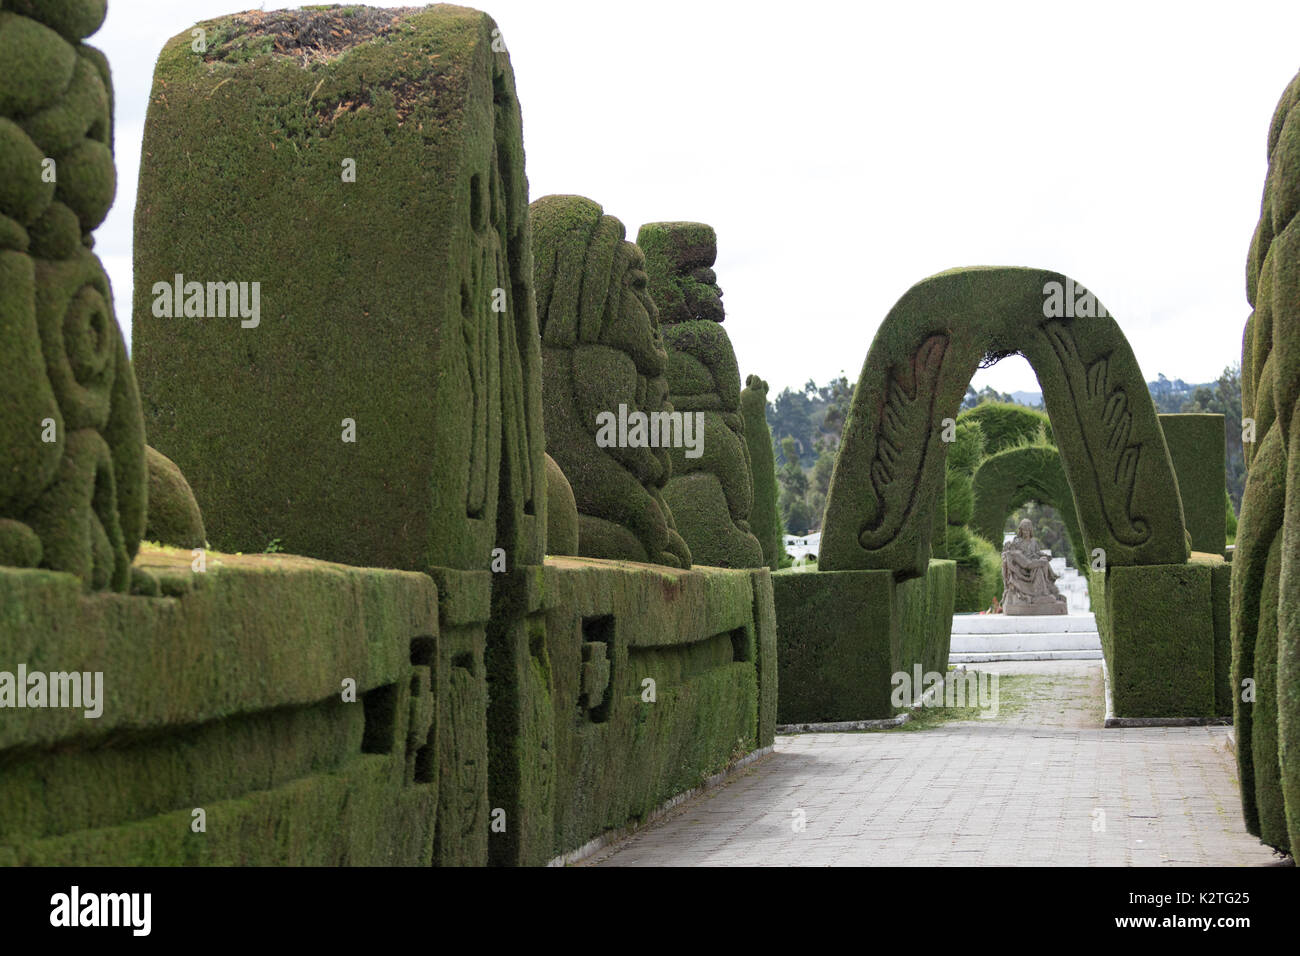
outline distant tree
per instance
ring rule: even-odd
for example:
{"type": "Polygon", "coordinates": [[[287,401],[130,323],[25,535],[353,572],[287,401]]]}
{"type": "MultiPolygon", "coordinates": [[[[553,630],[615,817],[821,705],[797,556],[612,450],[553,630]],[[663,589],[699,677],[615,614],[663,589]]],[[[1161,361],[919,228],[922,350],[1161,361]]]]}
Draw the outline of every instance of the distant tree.
{"type": "Polygon", "coordinates": [[[961,410],[972,409],[983,402],[993,401],[1011,404],[1017,404],[1011,394],[998,392],[990,386],[986,386],[977,392],[972,385],[968,384],[965,397],[961,406],[961,410]]]}
{"type": "Polygon", "coordinates": [[[808,478],[803,469],[796,451],[794,437],[786,435],[780,442],[784,460],[777,472],[780,489],[778,505],[784,527],[787,533],[801,535],[807,533],[811,520],[810,512],[805,499],[809,486],[808,478]]]}

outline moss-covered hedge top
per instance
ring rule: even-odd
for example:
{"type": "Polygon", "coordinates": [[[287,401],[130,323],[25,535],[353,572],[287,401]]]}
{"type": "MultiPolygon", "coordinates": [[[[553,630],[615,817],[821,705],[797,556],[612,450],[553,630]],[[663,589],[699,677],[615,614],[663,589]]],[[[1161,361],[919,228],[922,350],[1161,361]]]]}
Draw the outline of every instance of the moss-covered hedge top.
{"type": "Polygon", "coordinates": [[[716,260],[717,242],[714,229],[707,224],[692,222],[657,222],[643,225],[638,233],[637,244],[645,254],[651,294],[659,308],[660,322],[670,324],[695,320],[723,321],[725,313],[713,265],[716,260]]]}
{"type": "Polygon", "coordinates": [[[916,284],[899,300],[880,327],[865,360],[844,432],[828,496],[820,555],[822,569],[887,568],[904,577],[924,574],[929,558],[930,511],[945,477],[942,419],[955,416],[972,376],[988,354],[1023,353],[1039,377],[1055,437],[1077,496],[1080,519],[1091,544],[1106,549],[1108,564],[1180,564],[1188,553],[1181,506],[1167,449],[1143,375],[1118,324],[1095,303],[1077,319],[1049,311],[1049,290],[1070,289],[1079,299],[1092,293],[1060,273],[1025,268],[983,267],[947,271],[916,284]]]}

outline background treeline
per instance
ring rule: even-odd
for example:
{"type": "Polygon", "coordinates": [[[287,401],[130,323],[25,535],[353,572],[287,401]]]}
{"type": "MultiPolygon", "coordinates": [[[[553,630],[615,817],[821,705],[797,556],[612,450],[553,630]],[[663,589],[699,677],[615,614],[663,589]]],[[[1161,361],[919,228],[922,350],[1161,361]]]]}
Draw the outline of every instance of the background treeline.
{"type": "MultiPolygon", "coordinates": [[[[820,530],[827,490],[854,387],[843,373],[828,384],[819,386],[811,378],[800,391],[787,387],[767,404],[767,418],[773,437],[779,485],[778,507],[786,534],[802,535],[820,530]]],[[[1239,512],[1245,477],[1244,458],[1239,423],[1242,415],[1240,365],[1232,364],[1213,382],[1194,384],[1162,375],[1147,384],[1158,413],[1224,413],[1227,438],[1226,479],[1233,510],[1239,512]]],[[[989,400],[1043,409],[1040,393],[1001,393],[987,386],[979,392],[969,386],[962,410],[989,400]]],[[[1034,506],[1030,515],[1044,532],[1044,545],[1063,555],[1069,550],[1062,537],[1063,528],[1051,509],[1034,506]]]]}

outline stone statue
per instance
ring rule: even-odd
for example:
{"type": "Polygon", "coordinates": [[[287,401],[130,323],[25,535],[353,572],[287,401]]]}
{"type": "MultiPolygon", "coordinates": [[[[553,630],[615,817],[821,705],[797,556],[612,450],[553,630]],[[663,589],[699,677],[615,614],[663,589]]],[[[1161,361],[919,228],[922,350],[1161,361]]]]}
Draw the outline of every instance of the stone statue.
{"type": "Polygon", "coordinates": [[[1050,560],[1034,537],[1032,521],[1025,519],[1020,522],[1016,535],[1004,545],[1002,556],[1002,572],[1004,585],[1003,608],[1007,615],[1067,614],[1066,598],[1059,592],[1054,583],[1057,576],[1050,567],[1050,560]]]}

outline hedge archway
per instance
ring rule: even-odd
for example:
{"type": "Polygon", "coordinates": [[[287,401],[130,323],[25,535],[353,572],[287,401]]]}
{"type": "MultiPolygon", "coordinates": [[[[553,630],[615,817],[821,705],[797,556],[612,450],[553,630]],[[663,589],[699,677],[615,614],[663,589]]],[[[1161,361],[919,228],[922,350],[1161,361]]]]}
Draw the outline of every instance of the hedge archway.
{"type": "Polygon", "coordinates": [[[821,570],[891,569],[899,579],[924,575],[929,561],[933,506],[944,482],[945,420],[955,418],[973,373],[987,361],[1019,352],[1036,371],[1074,501],[1086,549],[1103,548],[1109,565],[1183,564],[1189,557],[1180,497],[1164,438],[1139,367],[1118,324],[1087,289],[1060,273],[1016,266],[953,269],[917,283],[892,308],[875,337],[859,378],[828,494],[819,562],[821,570]]]}
{"type": "Polygon", "coordinates": [[[1070,539],[1071,551],[1076,568],[1087,572],[1087,555],[1071,491],[1058,449],[1049,445],[1029,445],[1004,449],[984,459],[977,468],[973,481],[975,502],[970,529],[1001,549],[1006,516],[1024,502],[1031,499],[1051,506],[1059,512],[1070,539]]]}

